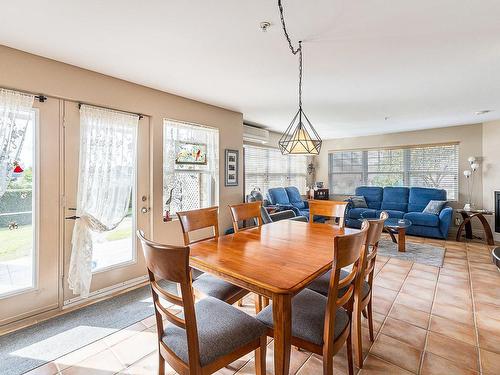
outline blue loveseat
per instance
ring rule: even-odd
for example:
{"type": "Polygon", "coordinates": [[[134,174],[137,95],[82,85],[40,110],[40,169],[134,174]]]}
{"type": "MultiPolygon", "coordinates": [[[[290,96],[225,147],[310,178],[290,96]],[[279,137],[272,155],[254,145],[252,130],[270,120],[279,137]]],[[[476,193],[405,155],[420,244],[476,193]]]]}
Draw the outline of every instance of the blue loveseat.
{"type": "Polygon", "coordinates": [[[446,201],[446,190],[430,188],[410,187],[363,187],[356,188],[355,196],[364,196],[368,208],[353,208],[351,203],[348,205],[346,213],[346,225],[350,227],[360,228],[361,224],[360,218],[378,217],[382,211],[386,211],[391,218],[404,218],[409,220],[413,223],[407,230],[407,234],[419,236],[438,238],[443,239],[447,238],[452,219],[453,209],[450,207],[446,207],[437,215],[422,212],[430,200],[446,201]]]}
{"type": "Polygon", "coordinates": [[[290,209],[294,211],[297,216],[304,216],[309,219],[309,206],[307,201],[302,199],[302,197],[298,189],[293,186],[284,188],[282,187],[274,188],[270,188],[267,193],[267,198],[271,205],[275,205],[280,207],[282,209],[290,209]]]}

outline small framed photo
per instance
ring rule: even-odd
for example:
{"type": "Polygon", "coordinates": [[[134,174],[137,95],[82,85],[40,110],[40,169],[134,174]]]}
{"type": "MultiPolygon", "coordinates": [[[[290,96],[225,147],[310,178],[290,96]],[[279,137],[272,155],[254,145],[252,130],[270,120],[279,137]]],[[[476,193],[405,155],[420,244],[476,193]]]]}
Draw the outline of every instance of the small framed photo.
{"type": "Polygon", "coordinates": [[[225,186],[238,186],[238,173],[239,151],[237,150],[225,149],[225,186]]]}

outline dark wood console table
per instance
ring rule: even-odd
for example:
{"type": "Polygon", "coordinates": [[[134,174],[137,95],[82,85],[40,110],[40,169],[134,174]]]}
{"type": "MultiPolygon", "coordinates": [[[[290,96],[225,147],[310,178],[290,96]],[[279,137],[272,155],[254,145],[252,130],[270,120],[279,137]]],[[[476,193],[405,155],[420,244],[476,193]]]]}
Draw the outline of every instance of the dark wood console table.
{"type": "Polygon", "coordinates": [[[456,211],[462,216],[463,220],[458,229],[456,237],[456,241],[460,242],[464,228],[465,228],[465,237],[468,239],[473,239],[472,229],[471,222],[472,218],[477,217],[481,223],[483,227],[486,238],[486,242],[491,246],[495,245],[493,236],[491,228],[488,222],[485,217],[485,215],[493,215],[492,211],[474,210],[466,211],[462,209],[456,211]]]}

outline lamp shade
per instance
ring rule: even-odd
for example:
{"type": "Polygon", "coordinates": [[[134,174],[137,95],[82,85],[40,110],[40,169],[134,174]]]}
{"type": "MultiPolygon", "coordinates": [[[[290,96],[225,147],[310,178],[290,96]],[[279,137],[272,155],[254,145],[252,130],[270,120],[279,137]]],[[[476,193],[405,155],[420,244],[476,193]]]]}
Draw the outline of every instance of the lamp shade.
{"type": "Polygon", "coordinates": [[[300,108],[294,117],[288,128],[279,141],[279,146],[282,153],[283,154],[318,155],[321,149],[322,141],[314,129],[301,108],[300,108]]]}
{"type": "Polygon", "coordinates": [[[471,156],[468,158],[468,162],[471,164],[475,162],[476,160],[477,159],[473,156],[471,156]]]}
{"type": "Polygon", "coordinates": [[[474,163],[471,164],[471,168],[474,172],[475,171],[479,168],[479,163],[474,162],[474,163]]]}
{"type": "Polygon", "coordinates": [[[471,176],[472,172],[469,170],[464,170],[463,173],[466,178],[469,178],[471,176]]]}

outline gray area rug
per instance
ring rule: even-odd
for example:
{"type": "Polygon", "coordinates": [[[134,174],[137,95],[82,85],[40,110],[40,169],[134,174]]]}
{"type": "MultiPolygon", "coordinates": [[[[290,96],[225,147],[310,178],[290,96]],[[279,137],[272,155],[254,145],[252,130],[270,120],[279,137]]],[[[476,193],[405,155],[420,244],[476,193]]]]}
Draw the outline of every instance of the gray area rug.
{"type": "Polygon", "coordinates": [[[445,254],[445,249],[427,244],[406,242],[406,252],[399,252],[397,244],[389,240],[380,240],[379,242],[378,255],[390,257],[438,267],[442,267],[445,254]]]}
{"type": "MultiPolygon", "coordinates": [[[[18,375],[33,369],[120,330],[146,318],[154,313],[150,289],[146,286],[118,296],[23,329],[0,337],[0,375],[18,375]]],[[[176,290],[174,285],[172,292],[176,290]]]]}

